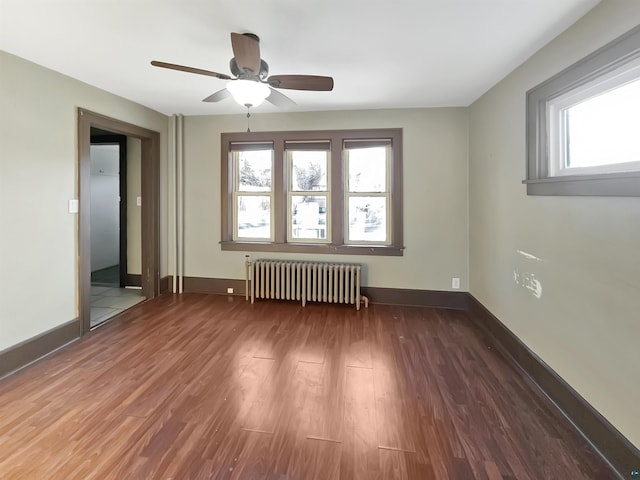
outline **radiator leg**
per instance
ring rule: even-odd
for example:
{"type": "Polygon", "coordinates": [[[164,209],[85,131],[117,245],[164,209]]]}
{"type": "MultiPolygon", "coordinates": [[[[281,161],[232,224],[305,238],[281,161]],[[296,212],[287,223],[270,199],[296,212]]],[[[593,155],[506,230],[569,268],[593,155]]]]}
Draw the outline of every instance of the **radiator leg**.
{"type": "Polygon", "coordinates": [[[245,301],[249,301],[249,293],[250,273],[251,263],[248,255],[245,255],[246,260],[245,263],[245,271],[246,275],[245,280],[245,301]]]}
{"type": "Polygon", "coordinates": [[[301,281],[302,285],[302,289],[301,298],[302,307],[305,307],[306,303],[307,295],[307,282],[310,282],[309,273],[308,274],[309,269],[308,266],[304,265],[300,268],[300,272],[302,277],[301,281]]]}

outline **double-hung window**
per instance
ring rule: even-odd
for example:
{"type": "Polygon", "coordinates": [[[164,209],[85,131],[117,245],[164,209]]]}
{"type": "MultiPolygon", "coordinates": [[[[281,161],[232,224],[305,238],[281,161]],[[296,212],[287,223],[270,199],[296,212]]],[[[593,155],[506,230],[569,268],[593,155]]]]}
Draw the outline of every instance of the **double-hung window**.
{"type": "Polygon", "coordinates": [[[222,230],[222,250],[343,254],[402,255],[402,129],[376,129],[371,130],[235,133],[221,134],[222,152],[222,230]]]}
{"type": "Polygon", "coordinates": [[[347,181],[346,198],[346,216],[347,224],[345,243],[350,244],[389,244],[391,236],[388,227],[390,223],[390,181],[391,173],[390,164],[391,144],[389,140],[354,140],[345,142],[344,146],[345,168],[345,177],[347,181]]]}
{"type": "Polygon", "coordinates": [[[331,221],[330,164],[330,143],[326,141],[311,142],[287,141],[285,146],[288,180],[288,201],[287,208],[288,242],[327,243],[331,241],[331,235],[330,231],[331,221]]]}
{"type": "Polygon", "coordinates": [[[273,241],[273,211],[272,206],[274,202],[273,177],[273,144],[262,143],[239,143],[232,145],[231,160],[233,164],[233,200],[234,240],[257,241],[255,240],[273,241]]]}

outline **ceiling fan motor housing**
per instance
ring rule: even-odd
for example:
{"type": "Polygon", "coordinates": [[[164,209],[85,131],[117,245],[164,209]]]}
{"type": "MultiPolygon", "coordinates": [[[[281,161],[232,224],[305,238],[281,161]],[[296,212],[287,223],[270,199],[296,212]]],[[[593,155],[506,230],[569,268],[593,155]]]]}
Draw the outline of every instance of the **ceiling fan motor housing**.
{"type": "MultiPolygon", "coordinates": [[[[229,64],[231,73],[236,77],[250,79],[256,75],[250,75],[238,68],[235,57],[230,60],[229,64]]],[[[260,62],[260,70],[257,75],[260,80],[264,80],[268,77],[269,68],[268,63],[261,59],[260,62]]]]}

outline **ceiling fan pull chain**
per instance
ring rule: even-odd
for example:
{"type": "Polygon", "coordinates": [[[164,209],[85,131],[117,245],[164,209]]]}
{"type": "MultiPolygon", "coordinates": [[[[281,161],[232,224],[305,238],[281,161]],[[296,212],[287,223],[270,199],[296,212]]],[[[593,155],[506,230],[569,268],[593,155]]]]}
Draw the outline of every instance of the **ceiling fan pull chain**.
{"type": "Polygon", "coordinates": [[[251,105],[246,105],[247,109],[247,116],[246,114],[247,120],[247,133],[250,133],[250,116],[251,118],[250,109],[251,105]]]}

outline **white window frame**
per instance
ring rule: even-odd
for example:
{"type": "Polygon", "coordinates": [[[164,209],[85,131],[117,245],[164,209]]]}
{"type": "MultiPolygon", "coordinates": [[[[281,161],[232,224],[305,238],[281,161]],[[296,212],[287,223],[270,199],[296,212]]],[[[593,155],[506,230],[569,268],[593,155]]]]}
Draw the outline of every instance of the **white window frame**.
{"type": "Polygon", "coordinates": [[[549,131],[550,153],[549,170],[550,176],[581,175],[636,171],[640,171],[640,160],[633,162],[619,162],[588,167],[566,167],[567,163],[568,151],[566,125],[566,110],[582,102],[617,89],[633,81],[640,81],[640,58],[621,66],[611,72],[548,101],[547,108],[549,131]]]}
{"type": "MultiPolygon", "coordinates": [[[[343,163],[344,170],[343,175],[345,185],[344,192],[344,211],[343,215],[344,219],[345,244],[352,245],[389,245],[391,241],[392,210],[391,205],[391,190],[393,171],[391,167],[391,143],[384,145],[379,145],[385,147],[385,191],[381,192],[370,192],[364,191],[352,192],[350,187],[349,166],[349,150],[352,150],[346,146],[343,147],[343,154],[344,158],[343,163]],[[352,240],[349,236],[350,229],[349,220],[349,199],[356,197],[376,197],[385,198],[386,202],[385,235],[385,242],[378,241],[352,240]]],[[[357,144],[358,140],[347,142],[350,144],[357,144]]],[[[370,140],[364,140],[363,144],[370,143],[370,140]]]]}
{"type": "Polygon", "coordinates": [[[233,241],[267,241],[272,242],[274,238],[274,167],[275,162],[273,149],[271,146],[271,189],[268,191],[240,191],[240,153],[244,150],[240,149],[231,151],[233,167],[232,169],[233,177],[233,241]],[[269,237],[243,237],[239,235],[238,220],[239,209],[237,209],[239,197],[257,196],[270,198],[270,233],[269,237]]]}
{"type": "Polygon", "coordinates": [[[527,177],[523,182],[527,187],[527,195],[577,195],[600,196],[640,196],[640,172],[635,165],[619,164],[608,166],[576,168],[562,168],[564,143],[562,110],[601,91],[612,88],[615,84],[619,85],[640,72],[637,67],[640,63],[640,25],[565,70],[527,92],[527,111],[526,115],[527,137],[527,177]],[[631,77],[624,77],[626,70],[631,77]]]}
{"type": "MultiPolygon", "coordinates": [[[[330,244],[332,240],[331,233],[331,165],[331,149],[320,149],[316,150],[308,148],[304,150],[311,151],[321,151],[326,153],[327,185],[327,190],[321,191],[320,190],[308,191],[293,190],[293,179],[294,175],[293,168],[293,151],[302,151],[292,148],[285,148],[285,154],[286,158],[288,183],[287,188],[287,209],[286,213],[287,219],[287,241],[293,243],[326,244],[330,244]],[[312,196],[326,196],[326,220],[325,225],[326,239],[303,238],[293,237],[293,230],[294,226],[292,220],[293,216],[292,197],[297,196],[303,196],[306,192],[312,196]]],[[[294,148],[295,142],[288,142],[294,148]]],[[[321,142],[329,144],[331,142],[321,142]]]]}

